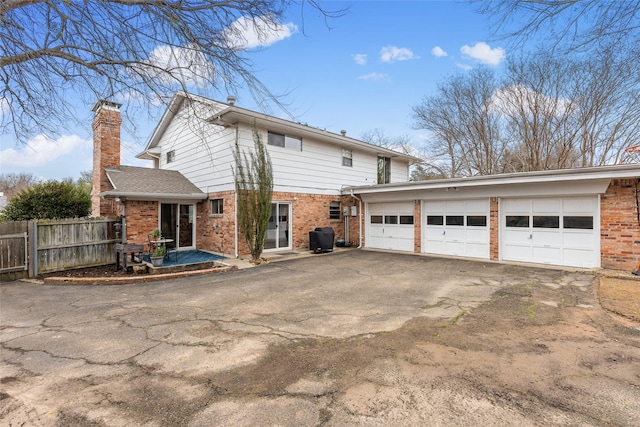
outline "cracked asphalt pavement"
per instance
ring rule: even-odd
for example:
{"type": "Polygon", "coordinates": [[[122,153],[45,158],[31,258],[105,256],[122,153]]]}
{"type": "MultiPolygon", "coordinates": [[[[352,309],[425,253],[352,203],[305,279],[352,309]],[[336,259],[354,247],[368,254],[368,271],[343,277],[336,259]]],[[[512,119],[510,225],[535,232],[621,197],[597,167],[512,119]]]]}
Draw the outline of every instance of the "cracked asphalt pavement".
{"type": "Polygon", "coordinates": [[[599,279],[588,273],[369,251],[353,250],[272,263],[251,269],[168,281],[115,286],[65,287],[16,282],[0,283],[0,424],[10,426],[196,426],[491,425],[601,425],[640,426],[640,325],[615,319],[600,308],[594,291],[599,279]]]}

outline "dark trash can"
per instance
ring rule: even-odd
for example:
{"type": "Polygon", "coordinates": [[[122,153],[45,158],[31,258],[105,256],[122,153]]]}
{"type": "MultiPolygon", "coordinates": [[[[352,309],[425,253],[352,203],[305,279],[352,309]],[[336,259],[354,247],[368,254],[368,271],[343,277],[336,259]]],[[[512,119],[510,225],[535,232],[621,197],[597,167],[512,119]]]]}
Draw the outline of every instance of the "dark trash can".
{"type": "Polygon", "coordinates": [[[316,253],[321,252],[328,252],[333,251],[334,239],[335,235],[334,230],[330,227],[318,227],[314,230],[309,232],[310,249],[316,253]]]}

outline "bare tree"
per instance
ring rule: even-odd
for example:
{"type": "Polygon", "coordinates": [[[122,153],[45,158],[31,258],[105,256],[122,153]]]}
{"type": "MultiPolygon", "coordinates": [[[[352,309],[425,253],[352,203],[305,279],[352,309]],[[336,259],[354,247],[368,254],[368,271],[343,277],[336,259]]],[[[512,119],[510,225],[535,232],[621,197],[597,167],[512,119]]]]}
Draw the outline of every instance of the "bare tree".
{"type": "MultiPolygon", "coordinates": [[[[55,135],[75,117],[70,95],[89,105],[97,99],[119,98],[127,100],[127,108],[132,109],[136,100],[139,107],[160,103],[177,89],[201,92],[227,90],[230,94],[242,82],[257,98],[272,97],[266,87],[255,77],[246,53],[248,49],[266,45],[289,34],[293,29],[280,22],[285,9],[295,1],[285,0],[195,0],[167,1],[145,0],[69,1],[61,2],[47,1],[3,0],[0,4],[0,133],[13,132],[22,142],[39,131],[55,135]]],[[[302,8],[307,3],[327,17],[338,17],[343,11],[327,12],[314,0],[300,2],[302,8]]]]}
{"type": "Polygon", "coordinates": [[[8,201],[15,195],[22,191],[27,189],[37,183],[38,181],[34,175],[29,173],[8,173],[4,174],[0,174],[0,192],[3,192],[8,201]]]}
{"type": "Polygon", "coordinates": [[[576,165],[578,156],[574,141],[578,130],[573,122],[578,110],[573,100],[575,81],[579,71],[578,65],[571,61],[554,59],[551,55],[544,54],[533,59],[519,60],[510,60],[505,81],[500,89],[494,94],[494,107],[504,119],[506,128],[505,133],[511,143],[509,155],[504,162],[506,171],[527,171],[568,168],[576,165]]]}
{"type": "Polygon", "coordinates": [[[640,0],[626,0],[614,1],[590,0],[469,0],[477,5],[480,12],[488,15],[494,19],[494,27],[499,31],[506,31],[505,36],[520,44],[535,35],[542,36],[547,47],[559,48],[565,51],[583,50],[593,48],[601,49],[623,44],[630,46],[638,45],[640,41],[640,0]]]}
{"type": "Polygon", "coordinates": [[[498,83],[493,72],[487,69],[481,68],[464,75],[453,76],[438,85],[437,93],[423,99],[421,103],[413,108],[416,128],[428,130],[433,135],[431,147],[432,155],[447,161],[449,166],[443,168],[449,177],[493,174],[501,171],[501,160],[505,152],[506,144],[501,135],[499,116],[492,107],[493,97],[498,87],[498,83]]]}
{"type": "Polygon", "coordinates": [[[640,85],[640,71],[625,53],[607,50],[582,59],[556,58],[547,52],[522,58],[510,58],[503,82],[498,83],[486,72],[475,72],[450,78],[439,84],[437,94],[424,99],[420,105],[414,107],[416,126],[432,132],[431,155],[446,161],[448,176],[458,176],[606,165],[632,160],[623,156],[625,148],[640,143],[640,110],[636,107],[637,89],[640,85]]]}

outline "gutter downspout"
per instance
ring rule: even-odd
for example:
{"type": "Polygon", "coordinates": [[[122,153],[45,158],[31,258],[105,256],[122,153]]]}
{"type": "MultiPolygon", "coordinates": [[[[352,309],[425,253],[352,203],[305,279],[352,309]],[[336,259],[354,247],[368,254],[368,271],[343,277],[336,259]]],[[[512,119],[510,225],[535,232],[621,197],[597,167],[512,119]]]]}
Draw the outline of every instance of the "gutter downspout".
{"type": "MultiPolygon", "coordinates": [[[[234,196],[235,200],[234,207],[234,252],[236,260],[239,256],[238,237],[238,197],[237,190],[235,187],[235,175],[234,178],[234,196]]],[[[235,143],[236,149],[238,148],[239,132],[239,128],[237,125],[235,128],[235,143]]],[[[235,174],[235,170],[233,173],[235,174]]]]}
{"type": "Polygon", "coordinates": [[[363,220],[362,203],[363,203],[361,199],[354,195],[353,190],[351,190],[351,192],[350,196],[357,200],[359,203],[359,244],[357,248],[360,249],[362,248],[362,242],[363,238],[362,233],[362,224],[363,220]]]}

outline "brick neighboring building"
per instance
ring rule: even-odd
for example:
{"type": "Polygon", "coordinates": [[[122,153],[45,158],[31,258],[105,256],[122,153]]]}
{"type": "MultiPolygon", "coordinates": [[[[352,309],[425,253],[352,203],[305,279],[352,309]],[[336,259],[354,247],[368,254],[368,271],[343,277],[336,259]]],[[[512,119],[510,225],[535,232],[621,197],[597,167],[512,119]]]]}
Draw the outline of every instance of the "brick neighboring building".
{"type": "Polygon", "coordinates": [[[234,148],[251,149],[256,134],[266,143],[274,169],[274,194],[265,251],[309,250],[309,232],[317,227],[333,227],[336,237],[362,247],[434,255],[455,256],[505,262],[519,262],[572,267],[636,270],[640,261],[640,224],[638,187],[640,166],[636,164],[409,182],[409,165],[415,158],[347,137],[345,131],[336,134],[237,107],[233,98],[223,103],[177,92],[139,158],[152,160],[154,168],[136,168],[119,165],[119,105],[103,101],[95,106],[93,211],[96,216],[122,215],[126,224],[125,238],[132,243],[144,243],[153,228],[161,228],[164,235],[174,239],[177,249],[199,248],[231,256],[247,255],[248,249],[236,225],[236,196],[233,182],[234,148]]]}

